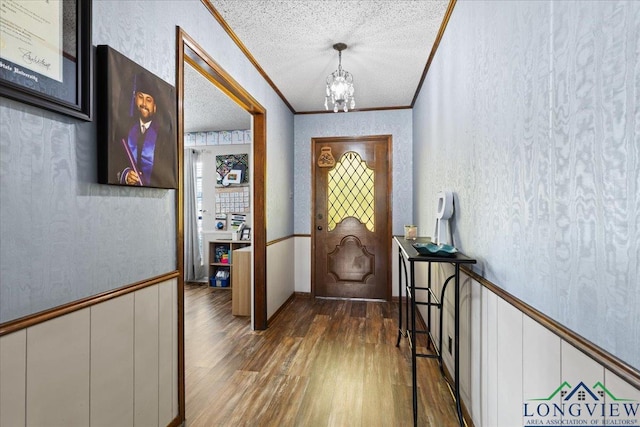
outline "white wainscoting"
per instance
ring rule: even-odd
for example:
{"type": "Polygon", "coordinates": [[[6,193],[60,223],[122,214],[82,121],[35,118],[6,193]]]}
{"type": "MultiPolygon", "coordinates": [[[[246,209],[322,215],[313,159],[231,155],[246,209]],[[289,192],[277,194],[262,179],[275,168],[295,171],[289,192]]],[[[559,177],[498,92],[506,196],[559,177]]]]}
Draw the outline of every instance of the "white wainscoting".
{"type": "MultiPolygon", "coordinates": [[[[599,381],[618,398],[629,399],[634,402],[640,402],[640,391],[622,378],[607,370],[598,362],[473,279],[461,273],[461,301],[460,374],[462,399],[476,427],[510,427],[523,426],[534,417],[524,417],[524,403],[531,399],[549,397],[565,380],[573,387],[582,382],[590,389],[599,381]]],[[[453,374],[453,355],[449,354],[447,347],[447,335],[453,336],[453,288],[450,284],[445,299],[443,336],[444,360],[449,373],[453,374]]],[[[434,286],[439,291],[439,284],[454,270],[448,265],[441,265],[433,270],[434,286]]],[[[599,411],[592,416],[581,414],[580,419],[586,420],[587,424],[607,422],[599,411]]],[[[416,267],[417,284],[425,284],[426,268],[418,263],[416,267]]],[[[437,310],[432,310],[432,329],[437,341],[439,332],[437,310]]],[[[559,393],[545,403],[550,405],[561,402],[559,393]]],[[[426,307],[419,307],[423,318],[427,319],[426,307]]],[[[639,409],[636,419],[640,420],[639,409]]],[[[611,400],[607,394],[604,398],[611,400]]]]}
{"type": "Polygon", "coordinates": [[[268,285],[267,294],[267,318],[270,318],[291,296],[296,291],[295,282],[295,268],[297,257],[295,243],[295,239],[292,237],[267,245],[267,281],[268,285]]]}
{"type": "Polygon", "coordinates": [[[25,425],[26,414],[25,410],[26,380],[26,330],[21,330],[0,338],[0,426],[21,426],[25,425]]]}
{"type": "Polygon", "coordinates": [[[177,328],[177,279],[172,279],[0,337],[0,427],[33,426],[166,426],[178,415],[177,328]]]}
{"type": "Polygon", "coordinates": [[[91,396],[92,400],[91,411],[91,426],[132,425],[134,417],[134,357],[134,294],[132,293],[95,306],[91,308],[92,321],[91,326],[91,396]]]}
{"type": "Polygon", "coordinates": [[[306,293],[311,293],[311,238],[306,236],[296,236],[295,239],[295,292],[306,293]]]}

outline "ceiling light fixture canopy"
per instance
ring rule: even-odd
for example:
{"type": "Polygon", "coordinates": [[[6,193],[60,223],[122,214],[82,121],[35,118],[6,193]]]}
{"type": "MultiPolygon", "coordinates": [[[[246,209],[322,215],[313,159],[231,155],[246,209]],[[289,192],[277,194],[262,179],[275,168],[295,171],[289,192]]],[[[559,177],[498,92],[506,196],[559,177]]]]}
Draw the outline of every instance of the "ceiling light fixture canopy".
{"type": "Polygon", "coordinates": [[[341,65],[341,52],[346,49],[347,45],[343,43],[336,43],[332,47],[338,51],[339,59],[339,64],[338,69],[329,75],[326,80],[327,86],[326,85],[325,109],[329,111],[329,105],[333,105],[333,111],[337,113],[341,108],[345,113],[350,109],[355,109],[355,104],[353,78],[352,74],[344,70],[341,65]]]}

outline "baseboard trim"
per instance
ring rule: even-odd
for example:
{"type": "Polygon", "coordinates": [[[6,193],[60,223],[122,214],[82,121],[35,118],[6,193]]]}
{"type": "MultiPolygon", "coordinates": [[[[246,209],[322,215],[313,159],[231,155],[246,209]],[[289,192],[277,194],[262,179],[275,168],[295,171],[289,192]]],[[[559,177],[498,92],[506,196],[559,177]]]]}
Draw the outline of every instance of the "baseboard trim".
{"type": "Polygon", "coordinates": [[[295,298],[297,293],[293,292],[288,298],[276,311],[267,321],[267,324],[269,327],[284,310],[295,298]]]}
{"type": "Polygon", "coordinates": [[[166,426],[169,427],[179,427],[183,425],[183,420],[181,420],[179,415],[178,415],[166,426]]]}

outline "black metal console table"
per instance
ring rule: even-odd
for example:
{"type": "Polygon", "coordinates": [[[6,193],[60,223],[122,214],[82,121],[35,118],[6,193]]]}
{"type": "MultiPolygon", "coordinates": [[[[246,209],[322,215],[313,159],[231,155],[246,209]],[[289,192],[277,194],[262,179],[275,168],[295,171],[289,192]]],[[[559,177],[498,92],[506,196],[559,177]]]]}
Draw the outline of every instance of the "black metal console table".
{"type": "Polygon", "coordinates": [[[458,252],[450,256],[420,255],[413,246],[414,243],[426,243],[432,241],[427,237],[422,237],[415,240],[407,240],[400,236],[395,236],[394,239],[399,246],[398,285],[398,293],[400,298],[402,294],[403,278],[406,292],[405,309],[405,329],[402,328],[402,303],[399,303],[399,330],[396,347],[398,347],[403,336],[408,337],[411,350],[412,369],[413,415],[414,426],[417,426],[417,378],[416,361],[417,357],[434,358],[438,359],[441,371],[446,381],[441,351],[442,352],[443,303],[447,286],[453,279],[454,285],[454,380],[452,385],[460,427],[465,426],[461,406],[459,372],[459,336],[460,332],[459,313],[460,264],[473,264],[477,261],[458,252]],[[431,306],[439,309],[440,320],[439,325],[439,343],[433,354],[416,353],[416,334],[428,334],[428,340],[427,349],[434,338],[431,332],[431,306]],[[453,265],[454,273],[444,281],[439,297],[433,292],[431,272],[432,263],[447,263],[453,265]],[[415,262],[428,262],[427,287],[420,287],[415,285],[415,262]],[[427,306],[428,313],[426,322],[427,330],[416,330],[416,308],[419,304],[427,306]],[[427,292],[427,301],[416,301],[416,290],[423,290],[427,292]],[[409,263],[409,274],[407,270],[407,263],[409,263]]]}

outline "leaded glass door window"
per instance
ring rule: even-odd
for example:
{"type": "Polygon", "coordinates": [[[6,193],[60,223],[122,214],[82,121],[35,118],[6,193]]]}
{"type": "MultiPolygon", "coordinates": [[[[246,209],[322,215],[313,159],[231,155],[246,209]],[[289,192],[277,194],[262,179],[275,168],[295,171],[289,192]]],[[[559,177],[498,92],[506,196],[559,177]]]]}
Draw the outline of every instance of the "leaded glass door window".
{"type": "Polygon", "coordinates": [[[353,217],[359,220],[368,230],[373,232],[375,227],[374,208],[375,195],[374,178],[374,171],[366,165],[358,153],[351,151],[344,154],[340,160],[328,174],[328,231],[335,229],[336,225],[348,217],[353,217]]]}

